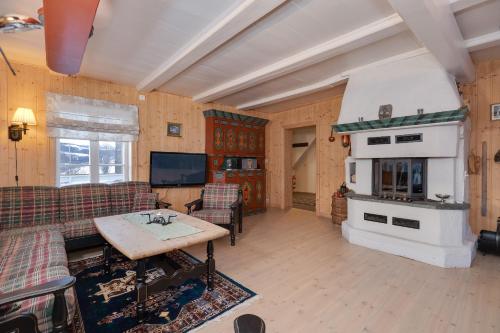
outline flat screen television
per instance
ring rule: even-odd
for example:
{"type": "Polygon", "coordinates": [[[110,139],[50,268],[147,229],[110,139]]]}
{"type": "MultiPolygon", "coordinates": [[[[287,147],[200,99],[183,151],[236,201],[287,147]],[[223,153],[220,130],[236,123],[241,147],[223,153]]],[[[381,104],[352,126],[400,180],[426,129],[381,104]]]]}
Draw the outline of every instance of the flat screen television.
{"type": "Polygon", "coordinates": [[[204,185],[206,182],[206,171],[207,155],[198,153],[157,152],[151,152],[150,157],[150,181],[151,187],[172,187],[195,186],[204,185]]]}

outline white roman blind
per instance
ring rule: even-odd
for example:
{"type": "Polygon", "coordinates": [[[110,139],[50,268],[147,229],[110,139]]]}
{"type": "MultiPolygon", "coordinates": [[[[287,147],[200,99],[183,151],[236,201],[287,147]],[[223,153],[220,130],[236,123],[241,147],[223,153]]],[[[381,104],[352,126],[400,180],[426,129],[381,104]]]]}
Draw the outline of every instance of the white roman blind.
{"type": "Polygon", "coordinates": [[[49,137],[93,140],[100,141],[137,141],[139,132],[138,113],[138,107],[135,105],[118,104],[103,100],[89,99],[81,97],[58,94],[47,92],[46,97],[47,107],[46,114],[48,133],[49,137]]]}

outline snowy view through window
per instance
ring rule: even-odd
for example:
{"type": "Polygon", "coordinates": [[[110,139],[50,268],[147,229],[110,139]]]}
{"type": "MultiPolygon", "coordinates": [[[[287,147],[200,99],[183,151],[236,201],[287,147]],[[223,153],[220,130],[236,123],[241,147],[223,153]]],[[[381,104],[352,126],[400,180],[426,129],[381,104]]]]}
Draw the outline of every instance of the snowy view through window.
{"type": "Polygon", "coordinates": [[[126,175],[125,150],[128,146],[121,142],[114,142],[65,139],[60,139],[59,144],[59,186],[94,182],[107,183],[112,183],[126,180],[126,175]]]}

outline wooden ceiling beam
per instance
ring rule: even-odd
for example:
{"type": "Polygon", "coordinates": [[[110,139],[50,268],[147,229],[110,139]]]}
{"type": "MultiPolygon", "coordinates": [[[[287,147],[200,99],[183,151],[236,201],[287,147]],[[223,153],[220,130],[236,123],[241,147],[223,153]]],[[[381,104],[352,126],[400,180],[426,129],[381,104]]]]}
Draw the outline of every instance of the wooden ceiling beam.
{"type": "Polygon", "coordinates": [[[343,84],[348,80],[349,76],[356,72],[363,70],[367,68],[405,59],[406,59],[421,55],[430,52],[424,48],[418,49],[403,53],[368,64],[351,69],[333,76],[327,79],[298,88],[262,98],[249,102],[238,105],[237,108],[241,110],[249,110],[277,103],[286,100],[310,94],[343,84]]]}
{"type": "Polygon", "coordinates": [[[455,13],[465,10],[466,10],[477,5],[479,5],[490,0],[451,0],[449,1],[452,11],[455,13]]]}
{"type": "Polygon", "coordinates": [[[193,97],[194,101],[201,102],[210,102],[259,84],[296,71],[320,62],[338,55],[346,53],[358,48],[394,35],[406,29],[402,19],[397,13],[376,21],[303,51],[244,75],[207,90],[193,97]]]}
{"type": "Polygon", "coordinates": [[[475,69],[465,44],[461,33],[450,5],[447,0],[388,0],[392,7],[398,12],[410,29],[429,51],[434,55],[444,68],[458,80],[464,82],[472,82],[475,78],[475,69]]]}
{"type": "Polygon", "coordinates": [[[151,91],[161,86],[176,76],[232,38],[288,0],[245,0],[239,5],[228,13],[227,13],[211,27],[188,43],[185,47],[164,62],[139,83],[136,87],[139,91],[151,91]]]}
{"type": "Polygon", "coordinates": [[[465,45],[467,49],[471,52],[476,51],[495,46],[500,45],[500,30],[472,38],[465,40],[465,45]]]}

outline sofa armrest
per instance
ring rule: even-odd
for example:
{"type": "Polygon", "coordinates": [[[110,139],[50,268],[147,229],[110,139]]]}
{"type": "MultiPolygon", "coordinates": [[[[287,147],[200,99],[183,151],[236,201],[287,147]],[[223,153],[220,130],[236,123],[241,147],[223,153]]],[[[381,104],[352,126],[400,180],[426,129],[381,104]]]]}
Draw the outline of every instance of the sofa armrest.
{"type": "Polygon", "coordinates": [[[191,214],[192,211],[194,211],[202,209],[203,205],[203,199],[199,198],[201,199],[197,199],[184,205],[187,209],[188,215],[191,214]]]}
{"type": "MultiPolygon", "coordinates": [[[[54,299],[52,315],[53,329],[54,332],[67,332],[67,320],[68,312],[64,292],[75,284],[76,278],[71,276],[67,276],[62,278],[55,280],[36,286],[14,291],[0,295],[0,307],[25,300],[50,294],[54,294],[54,299]]],[[[24,325],[26,320],[33,320],[34,316],[32,313],[27,317],[25,313],[18,316],[16,316],[0,322],[0,331],[4,331],[3,329],[9,329],[17,325],[24,325]]]]}
{"type": "Polygon", "coordinates": [[[76,281],[76,278],[72,276],[65,276],[65,277],[32,287],[22,289],[0,295],[0,306],[8,305],[8,304],[32,298],[43,296],[49,294],[53,294],[59,291],[63,291],[73,286],[76,281]]]}

